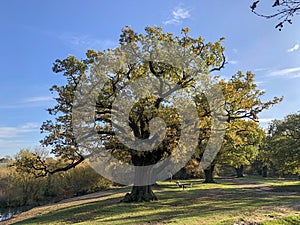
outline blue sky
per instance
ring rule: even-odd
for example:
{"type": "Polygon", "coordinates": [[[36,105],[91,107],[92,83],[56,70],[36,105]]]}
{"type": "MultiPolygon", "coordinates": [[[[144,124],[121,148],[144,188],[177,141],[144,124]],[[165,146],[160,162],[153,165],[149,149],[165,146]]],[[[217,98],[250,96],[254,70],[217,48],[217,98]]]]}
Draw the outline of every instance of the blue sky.
{"type": "Polygon", "coordinates": [[[45,109],[54,104],[49,89],[52,84],[60,84],[64,82],[63,78],[58,75],[54,75],[51,69],[53,62],[58,58],[62,59],[69,55],[74,55],[79,58],[84,57],[85,50],[89,48],[103,50],[117,44],[122,27],[129,25],[138,32],[143,32],[144,26],[163,26],[166,31],[178,34],[183,27],[190,27],[192,36],[202,35],[206,41],[216,41],[221,37],[225,37],[226,56],[228,61],[226,67],[220,74],[224,76],[230,76],[239,70],[245,72],[249,69],[256,74],[256,80],[260,88],[266,91],[265,99],[269,99],[273,96],[285,96],[283,102],[260,115],[262,125],[275,118],[283,118],[287,113],[297,112],[300,108],[300,25],[296,16],[293,25],[288,25],[280,32],[274,28],[277,20],[265,20],[252,14],[249,7],[253,1],[223,0],[199,1],[200,0],[178,1],[167,0],[163,1],[130,1],[64,0],[40,1],[36,0],[0,1],[0,66],[1,85],[0,92],[0,157],[14,154],[22,148],[33,148],[38,145],[42,136],[39,132],[40,125],[49,117],[45,109]]]}

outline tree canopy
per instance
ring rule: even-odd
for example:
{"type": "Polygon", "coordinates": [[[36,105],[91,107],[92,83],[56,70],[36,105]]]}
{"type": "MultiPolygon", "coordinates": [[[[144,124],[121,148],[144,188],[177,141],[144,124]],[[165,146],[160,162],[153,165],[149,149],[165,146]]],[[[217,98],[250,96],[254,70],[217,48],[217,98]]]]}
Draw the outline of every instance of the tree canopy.
{"type": "Polygon", "coordinates": [[[266,165],[271,166],[269,165],[275,166],[278,171],[282,174],[288,174],[286,173],[296,174],[300,175],[300,113],[295,113],[287,116],[282,120],[274,120],[270,125],[268,131],[268,135],[266,145],[261,153],[263,161],[266,165]]]}
{"type": "MultiPolygon", "coordinates": [[[[168,164],[177,165],[186,153],[193,152],[194,142],[199,149],[197,158],[203,163],[207,162],[211,163],[218,151],[212,150],[212,156],[203,150],[212,142],[219,142],[217,136],[221,136],[227,127],[232,127],[241,123],[240,130],[245,125],[250,133],[255,126],[249,122],[241,122],[245,119],[257,121],[259,113],[282,100],[278,97],[264,103],[260,98],[265,94],[255,86],[253,73],[249,72],[245,74],[239,72],[229,80],[221,79],[209,73],[222,69],[225,64],[224,48],[221,44],[224,38],[214,42],[205,42],[202,37],[192,38],[189,34],[188,28],[182,30],[181,36],[175,36],[170,33],[164,33],[161,27],[145,27],[145,33],[138,34],[129,27],[125,27],[120,36],[120,46],[106,51],[98,51],[88,50],[85,59],[79,60],[72,55],[62,60],[58,59],[54,64],[53,71],[63,75],[66,79],[66,84],[61,86],[53,85],[50,90],[57,95],[56,99],[57,105],[47,110],[54,119],[45,121],[40,129],[46,136],[41,142],[43,146],[51,148],[51,154],[55,155],[57,160],[50,161],[34,153],[15,163],[18,167],[34,167],[35,176],[44,176],[73,168],[85,160],[95,159],[97,167],[97,157],[107,157],[108,154],[112,160],[103,167],[95,168],[101,172],[109,170],[111,176],[122,180],[129,179],[131,175],[126,176],[114,173],[119,165],[113,159],[120,161],[125,165],[132,165],[139,168],[152,166],[165,160],[168,164]],[[219,117],[221,122],[226,124],[218,128],[215,122],[219,117]],[[143,145],[134,143],[143,143],[146,147],[141,151],[137,148],[143,145]],[[219,87],[222,99],[218,94],[216,87],[219,87]],[[143,142],[155,140],[149,145],[143,142]],[[97,91],[97,86],[101,86],[101,92],[97,91]],[[83,93],[89,97],[81,99],[83,93]],[[87,107],[88,100],[93,103],[87,107]],[[196,79],[200,73],[202,79],[196,79]],[[93,112],[86,115],[86,111],[93,112]],[[131,84],[138,83],[137,87],[131,84]],[[134,92],[140,93],[138,97],[134,92]]],[[[159,172],[166,164],[162,164],[155,172],[145,169],[141,176],[139,170],[135,170],[134,179],[138,178],[145,181],[148,185],[134,185],[130,194],[125,195],[124,202],[156,200],[155,196],[151,189],[151,184],[159,178],[159,172]]],[[[239,141],[246,142],[255,141],[251,133],[250,137],[240,136],[239,141]]],[[[237,147],[237,151],[248,152],[241,149],[237,147]]]]}
{"type": "Polygon", "coordinates": [[[259,153],[261,146],[265,140],[265,131],[259,127],[259,124],[253,121],[249,120],[234,120],[228,127],[226,135],[224,139],[224,143],[223,147],[220,151],[217,161],[220,164],[233,166],[236,169],[238,178],[243,176],[243,167],[246,165],[251,165],[257,157],[259,153]]]}
{"type": "MultiPolygon", "coordinates": [[[[262,101],[262,97],[264,96],[265,92],[257,88],[254,78],[255,78],[254,74],[250,72],[243,74],[240,70],[228,80],[222,79],[219,84],[222,88],[223,95],[225,100],[224,103],[224,107],[227,120],[226,123],[226,132],[225,139],[223,146],[216,159],[212,163],[210,167],[204,170],[206,178],[205,182],[214,182],[212,177],[214,168],[214,165],[218,163],[231,165],[236,166],[242,165],[244,161],[246,166],[249,163],[244,159],[248,157],[250,161],[256,154],[256,149],[248,146],[252,144],[258,146],[261,135],[263,135],[261,130],[256,123],[258,122],[259,113],[267,109],[271,106],[279,102],[283,99],[275,97],[271,100],[266,102],[262,101]],[[239,152],[240,156],[239,160],[235,161],[235,165],[232,162],[231,156],[232,157],[239,152]],[[248,139],[242,135],[249,135],[248,139]],[[253,156],[246,156],[252,152],[253,156]],[[250,142],[250,136],[252,136],[252,143],[250,142]],[[233,146],[229,145],[230,141],[233,146]]],[[[200,145],[200,153],[196,157],[199,161],[202,157],[202,146],[205,146],[207,138],[210,134],[208,130],[207,135],[208,135],[200,145]]],[[[204,126],[209,129],[208,125],[204,126]]]]}

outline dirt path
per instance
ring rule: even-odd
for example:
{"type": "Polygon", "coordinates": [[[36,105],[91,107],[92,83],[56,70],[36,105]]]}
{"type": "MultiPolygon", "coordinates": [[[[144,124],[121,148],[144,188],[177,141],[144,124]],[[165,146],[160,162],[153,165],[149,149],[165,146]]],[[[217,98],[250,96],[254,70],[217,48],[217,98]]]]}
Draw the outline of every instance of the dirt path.
{"type": "MultiPolygon", "coordinates": [[[[107,199],[113,197],[124,195],[120,189],[114,189],[116,190],[111,190],[94,193],[82,196],[66,199],[61,201],[57,203],[47,205],[39,207],[36,207],[29,210],[16,215],[12,218],[6,221],[4,221],[0,222],[1,225],[6,225],[13,224],[17,222],[22,221],[29,218],[49,213],[53,211],[59,210],[59,209],[72,206],[77,205],[93,202],[107,199]]],[[[123,190],[125,191],[124,187],[123,190]]]]}

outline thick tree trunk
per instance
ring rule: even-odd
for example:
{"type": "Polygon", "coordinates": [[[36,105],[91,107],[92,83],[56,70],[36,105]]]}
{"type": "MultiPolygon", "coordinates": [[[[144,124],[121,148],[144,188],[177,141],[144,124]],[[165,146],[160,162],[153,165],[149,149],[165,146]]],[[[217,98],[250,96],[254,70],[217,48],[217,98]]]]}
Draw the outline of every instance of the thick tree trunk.
{"type": "Polygon", "coordinates": [[[133,202],[148,202],[158,200],[151,188],[151,185],[147,185],[149,186],[133,186],[131,192],[126,194],[123,199],[122,202],[128,202],[126,203],[133,202]]]}
{"type": "Polygon", "coordinates": [[[239,166],[241,167],[235,168],[237,175],[238,178],[244,177],[243,170],[244,172],[244,166],[243,165],[239,166]]]}
{"type": "Polygon", "coordinates": [[[133,162],[136,167],[134,180],[134,184],[131,190],[131,193],[127,193],[124,197],[122,201],[123,202],[148,202],[156,200],[158,200],[153,191],[152,190],[152,184],[155,184],[156,180],[155,177],[152,177],[153,171],[149,168],[146,166],[152,163],[151,160],[152,159],[150,154],[145,153],[144,155],[135,155],[131,158],[133,162]],[[146,186],[141,186],[144,185],[146,186]]]}
{"type": "Polygon", "coordinates": [[[210,166],[206,169],[204,171],[205,175],[205,179],[204,183],[215,183],[214,179],[213,178],[213,174],[215,166],[216,165],[212,165],[210,166]]]}

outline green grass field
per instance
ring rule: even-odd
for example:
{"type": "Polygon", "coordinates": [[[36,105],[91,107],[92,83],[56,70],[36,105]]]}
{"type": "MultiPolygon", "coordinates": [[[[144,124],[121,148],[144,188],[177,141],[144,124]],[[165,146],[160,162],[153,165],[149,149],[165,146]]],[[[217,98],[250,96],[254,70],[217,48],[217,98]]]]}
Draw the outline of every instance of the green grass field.
{"type": "Polygon", "coordinates": [[[199,224],[300,224],[300,181],[274,180],[270,179],[252,178],[247,178],[238,179],[219,179],[217,184],[202,184],[200,180],[192,180],[182,182],[188,184],[192,182],[193,186],[184,191],[176,187],[175,183],[165,182],[160,182],[158,187],[153,187],[159,199],[157,202],[128,204],[119,202],[129,188],[124,188],[112,190],[105,196],[83,200],[77,199],[67,202],[44,207],[36,208],[17,216],[11,220],[3,223],[8,224],[106,224],[112,225],[117,224],[127,225],[132,224],[188,224],[186,225],[199,224]]]}

